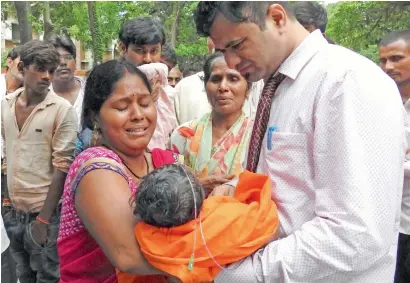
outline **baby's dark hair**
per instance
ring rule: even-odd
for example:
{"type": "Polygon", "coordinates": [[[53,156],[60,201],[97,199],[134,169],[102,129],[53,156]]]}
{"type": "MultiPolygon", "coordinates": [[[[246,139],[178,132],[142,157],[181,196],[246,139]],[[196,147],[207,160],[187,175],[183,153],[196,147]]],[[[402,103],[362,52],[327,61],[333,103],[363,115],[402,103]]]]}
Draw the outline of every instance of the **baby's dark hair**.
{"type": "Polygon", "coordinates": [[[180,164],[168,164],[153,171],[144,177],[138,188],[138,191],[135,197],[135,207],[134,214],[141,220],[153,226],[160,227],[172,227],[181,225],[187,223],[195,218],[195,214],[194,197],[196,201],[197,215],[199,212],[205,197],[204,191],[197,178],[180,164]]]}

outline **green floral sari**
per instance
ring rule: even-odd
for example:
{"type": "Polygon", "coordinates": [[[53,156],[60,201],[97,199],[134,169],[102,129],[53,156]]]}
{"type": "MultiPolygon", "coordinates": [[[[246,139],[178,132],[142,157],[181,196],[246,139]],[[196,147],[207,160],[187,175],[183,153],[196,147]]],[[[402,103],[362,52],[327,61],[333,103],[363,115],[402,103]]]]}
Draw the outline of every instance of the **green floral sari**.
{"type": "Polygon", "coordinates": [[[212,123],[211,114],[209,113],[200,118],[193,120],[182,125],[175,130],[171,136],[170,143],[173,151],[184,156],[184,164],[192,168],[199,178],[214,175],[220,176],[233,174],[238,175],[245,169],[241,166],[245,157],[245,153],[249,140],[252,129],[252,121],[243,114],[242,114],[230,129],[212,146],[212,123]]]}

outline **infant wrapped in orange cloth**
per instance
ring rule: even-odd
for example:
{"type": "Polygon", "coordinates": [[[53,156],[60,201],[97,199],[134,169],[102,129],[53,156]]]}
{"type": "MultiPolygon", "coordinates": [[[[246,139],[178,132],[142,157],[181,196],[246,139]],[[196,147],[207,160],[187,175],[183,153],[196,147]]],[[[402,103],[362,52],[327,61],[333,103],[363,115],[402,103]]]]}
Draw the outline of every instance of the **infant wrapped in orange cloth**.
{"type": "MultiPolygon", "coordinates": [[[[135,235],[140,245],[141,251],[150,264],[159,269],[178,278],[183,282],[212,282],[221,269],[220,267],[240,260],[253,253],[273,239],[279,224],[276,205],[271,199],[272,184],[266,175],[256,174],[246,171],[239,176],[239,180],[234,197],[222,196],[213,196],[206,199],[203,189],[196,178],[181,165],[172,164],[160,168],[147,175],[140,185],[136,197],[135,213],[141,219],[135,227],[135,235]]],[[[128,274],[118,272],[118,283],[153,282],[168,282],[165,276],[144,276],[128,274]]]]}

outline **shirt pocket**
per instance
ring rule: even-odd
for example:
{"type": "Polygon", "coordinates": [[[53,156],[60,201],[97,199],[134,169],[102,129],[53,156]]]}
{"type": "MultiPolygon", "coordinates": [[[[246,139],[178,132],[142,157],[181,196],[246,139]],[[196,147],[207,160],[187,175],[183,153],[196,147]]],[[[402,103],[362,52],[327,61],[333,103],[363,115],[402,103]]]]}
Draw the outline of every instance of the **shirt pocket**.
{"type": "Polygon", "coordinates": [[[30,174],[40,176],[43,172],[47,172],[51,166],[51,157],[50,152],[51,154],[50,144],[46,142],[29,142],[25,141],[27,142],[21,143],[21,147],[19,159],[19,166],[22,173],[30,174]]]}
{"type": "Polygon", "coordinates": [[[270,142],[268,139],[264,147],[266,153],[267,171],[274,176],[288,184],[291,184],[292,187],[302,187],[311,186],[307,183],[312,181],[312,173],[311,158],[308,157],[311,153],[308,135],[303,133],[275,132],[270,135],[270,142]]]}
{"type": "Polygon", "coordinates": [[[276,132],[271,134],[271,149],[268,149],[265,139],[264,151],[265,149],[265,159],[262,163],[265,167],[265,172],[269,172],[269,176],[275,185],[272,191],[272,198],[278,207],[282,232],[286,235],[301,227],[303,223],[313,218],[314,212],[314,202],[315,194],[313,188],[313,169],[311,155],[311,143],[308,134],[300,133],[276,132]]]}
{"type": "Polygon", "coordinates": [[[290,151],[295,151],[299,152],[299,151],[307,149],[307,143],[308,141],[307,134],[302,133],[280,132],[273,132],[271,135],[271,148],[265,144],[269,152],[279,154],[283,153],[284,154],[290,151]]]}

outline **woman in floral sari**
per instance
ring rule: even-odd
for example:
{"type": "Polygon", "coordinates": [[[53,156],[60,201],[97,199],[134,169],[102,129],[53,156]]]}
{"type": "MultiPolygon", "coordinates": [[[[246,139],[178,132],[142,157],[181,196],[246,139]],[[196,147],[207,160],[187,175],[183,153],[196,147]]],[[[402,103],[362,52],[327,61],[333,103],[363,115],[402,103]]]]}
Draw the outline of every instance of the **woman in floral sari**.
{"type": "Polygon", "coordinates": [[[242,163],[245,157],[245,152],[248,145],[252,127],[252,121],[243,114],[242,107],[249,95],[250,85],[235,69],[229,69],[222,54],[218,52],[211,55],[204,64],[204,82],[208,100],[213,110],[202,117],[183,124],[175,130],[171,136],[171,149],[175,152],[184,156],[184,163],[191,168],[200,179],[201,185],[209,191],[238,175],[243,171],[242,163]]]}

